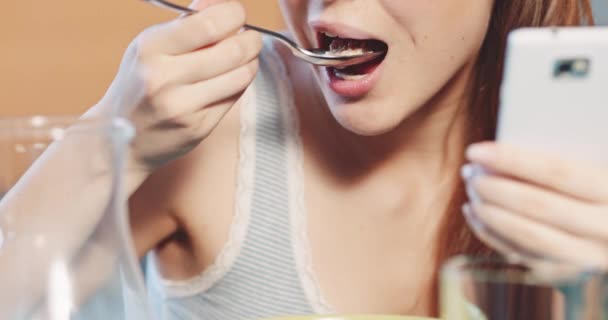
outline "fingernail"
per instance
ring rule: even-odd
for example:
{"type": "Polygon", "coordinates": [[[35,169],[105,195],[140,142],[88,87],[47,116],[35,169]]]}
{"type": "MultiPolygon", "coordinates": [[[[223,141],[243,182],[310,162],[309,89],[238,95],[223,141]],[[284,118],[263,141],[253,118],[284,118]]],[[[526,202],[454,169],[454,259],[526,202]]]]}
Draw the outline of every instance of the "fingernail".
{"type": "Polygon", "coordinates": [[[470,161],[477,162],[491,162],[494,155],[493,149],[490,145],[486,144],[473,144],[467,148],[466,152],[466,156],[470,161]]]}
{"type": "Polygon", "coordinates": [[[474,204],[479,203],[481,200],[474,187],[474,182],[470,180],[466,183],[465,189],[467,196],[468,197],[470,202],[474,204]]]}
{"type": "Polygon", "coordinates": [[[474,231],[479,232],[483,230],[483,226],[480,222],[476,217],[472,208],[471,204],[467,203],[465,203],[462,207],[462,212],[466,220],[469,225],[474,231]]]}
{"type": "Polygon", "coordinates": [[[461,169],[461,171],[460,171],[462,179],[466,181],[470,181],[473,177],[475,173],[475,171],[473,165],[469,164],[465,164],[461,169]]]}
{"type": "Polygon", "coordinates": [[[466,164],[462,167],[460,172],[462,177],[466,182],[471,183],[472,183],[475,178],[489,174],[489,171],[483,166],[479,164],[478,164],[468,163],[470,164],[466,164]]]}

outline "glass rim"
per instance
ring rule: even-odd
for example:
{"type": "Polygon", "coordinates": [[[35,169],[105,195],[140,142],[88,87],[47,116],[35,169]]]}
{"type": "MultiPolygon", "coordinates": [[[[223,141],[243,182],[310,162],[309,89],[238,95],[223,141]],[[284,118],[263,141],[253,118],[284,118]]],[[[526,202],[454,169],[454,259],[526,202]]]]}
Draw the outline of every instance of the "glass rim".
{"type": "Polygon", "coordinates": [[[37,115],[19,116],[8,116],[0,117],[0,136],[9,133],[24,136],[28,135],[27,131],[30,130],[37,133],[59,129],[69,132],[66,130],[81,132],[90,132],[104,128],[108,128],[124,132],[126,137],[132,138],[134,134],[134,127],[128,119],[118,116],[96,116],[84,117],[81,115],[51,115],[35,114],[37,115]]]}
{"type": "Polygon", "coordinates": [[[440,276],[446,280],[453,280],[465,275],[479,282],[497,282],[527,285],[541,285],[561,283],[565,285],[579,282],[591,278],[604,275],[602,272],[590,269],[585,269],[564,263],[552,261],[547,261],[539,262],[536,269],[518,261],[510,261],[506,258],[500,257],[474,256],[466,255],[458,255],[449,259],[442,267],[440,276]],[[519,269],[512,269],[507,272],[503,269],[493,269],[483,267],[491,264],[502,266],[522,267],[519,269]],[[556,269],[561,267],[565,269],[556,269]],[[564,271],[561,273],[557,270],[564,271]]]}

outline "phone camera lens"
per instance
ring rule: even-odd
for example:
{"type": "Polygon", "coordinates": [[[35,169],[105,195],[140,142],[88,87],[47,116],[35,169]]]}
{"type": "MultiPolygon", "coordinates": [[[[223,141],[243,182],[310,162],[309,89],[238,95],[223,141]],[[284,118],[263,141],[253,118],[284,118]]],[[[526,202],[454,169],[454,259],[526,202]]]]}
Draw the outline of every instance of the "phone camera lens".
{"type": "Polygon", "coordinates": [[[580,78],[586,77],[588,75],[590,68],[590,63],[589,59],[581,58],[575,59],[568,59],[558,60],[555,65],[554,70],[554,77],[557,78],[569,77],[580,78]]]}

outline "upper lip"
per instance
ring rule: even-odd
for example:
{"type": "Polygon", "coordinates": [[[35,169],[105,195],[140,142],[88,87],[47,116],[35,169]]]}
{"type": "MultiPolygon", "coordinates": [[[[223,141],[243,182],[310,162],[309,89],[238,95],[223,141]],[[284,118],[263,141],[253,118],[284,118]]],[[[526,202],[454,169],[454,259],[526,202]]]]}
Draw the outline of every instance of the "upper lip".
{"type": "Polygon", "coordinates": [[[310,23],[311,27],[315,31],[316,35],[316,47],[319,48],[321,44],[321,37],[323,33],[330,33],[336,35],[340,38],[347,39],[367,40],[371,39],[383,41],[382,39],[367,32],[361,30],[355,27],[340,23],[332,23],[324,21],[314,21],[310,23]]]}

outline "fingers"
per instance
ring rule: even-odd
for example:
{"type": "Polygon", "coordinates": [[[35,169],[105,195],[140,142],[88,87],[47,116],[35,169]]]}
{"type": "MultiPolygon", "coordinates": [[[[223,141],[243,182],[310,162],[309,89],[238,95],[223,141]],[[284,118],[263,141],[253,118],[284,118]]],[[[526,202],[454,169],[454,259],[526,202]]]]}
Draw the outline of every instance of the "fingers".
{"type": "Polygon", "coordinates": [[[506,210],[579,237],[585,237],[608,243],[608,232],[606,228],[608,224],[608,207],[594,205],[575,199],[532,185],[498,176],[479,176],[469,182],[469,192],[474,192],[473,202],[481,202],[502,208],[506,210]]]}
{"type": "Polygon", "coordinates": [[[486,227],[475,215],[470,204],[465,204],[462,208],[462,212],[468,225],[470,226],[474,234],[483,242],[487,245],[496,250],[512,261],[518,260],[522,253],[520,248],[515,248],[503,239],[499,239],[491,234],[494,233],[486,227]]]}
{"type": "Polygon", "coordinates": [[[604,169],[590,164],[568,160],[514,147],[492,143],[482,143],[470,147],[467,151],[467,158],[472,162],[479,164],[500,175],[509,176],[547,188],[577,198],[595,202],[608,203],[608,168],[604,169]]]}
{"type": "Polygon", "coordinates": [[[215,103],[229,98],[241,93],[248,87],[255,77],[258,69],[258,60],[256,59],[234,70],[215,78],[211,81],[202,82],[184,87],[184,97],[192,99],[193,103],[192,105],[193,109],[199,109],[205,106],[209,106],[215,103]]]}
{"type": "Polygon", "coordinates": [[[493,205],[482,203],[471,204],[471,209],[482,224],[488,229],[493,231],[495,235],[486,235],[486,237],[495,237],[504,239],[515,246],[538,256],[543,256],[561,261],[567,261],[574,264],[585,266],[605,268],[608,264],[608,257],[605,248],[598,243],[574,236],[514,213],[493,205]]]}
{"type": "Polygon", "coordinates": [[[163,53],[169,55],[177,55],[186,53],[214,44],[235,33],[245,24],[246,19],[245,10],[242,4],[238,1],[231,0],[214,4],[195,14],[184,17],[185,18],[175,20],[165,25],[151,29],[141,35],[140,40],[139,49],[145,53],[163,53]]]}
{"type": "Polygon", "coordinates": [[[508,146],[491,143],[475,144],[467,150],[467,158],[475,164],[463,167],[462,173],[467,183],[467,192],[472,202],[465,214],[468,222],[480,239],[496,249],[509,255],[519,255],[523,257],[543,257],[582,266],[604,268],[608,267],[608,216],[608,170],[598,165],[593,165],[508,146]],[[479,168],[483,168],[483,173],[476,172],[479,168]]]}
{"type": "Polygon", "coordinates": [[[255,77],[258,67],[258,60],[256,59],[244,65],[226,73],[209,80],[183,86],[176,87],[172,90],[168,90],[155,97],[153,102],[156,107],[158,112],[162,113],[161,117],[164,119],[170,119],[194,112],[205,107],[234,96],[242,92],[248,87],[255,77]]]}
{"type": "Polygon", "coordinates": [[[184,55],[176,57],[172,63],[175,66],[169,69],[176,71],[176,80],[182,83],[193,83],[209,79],[220,75],[232,70],[237,66],[245,65],[257,57],[262,47],[261,35],[257,32],[253,31],[247,31],[231,37],[211,47],[184,55]]]}

